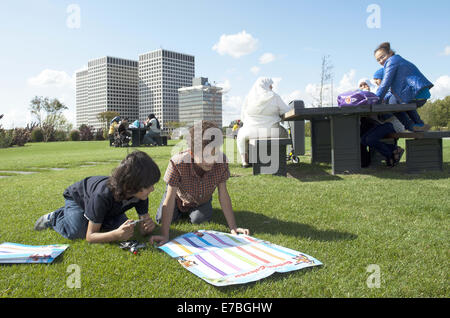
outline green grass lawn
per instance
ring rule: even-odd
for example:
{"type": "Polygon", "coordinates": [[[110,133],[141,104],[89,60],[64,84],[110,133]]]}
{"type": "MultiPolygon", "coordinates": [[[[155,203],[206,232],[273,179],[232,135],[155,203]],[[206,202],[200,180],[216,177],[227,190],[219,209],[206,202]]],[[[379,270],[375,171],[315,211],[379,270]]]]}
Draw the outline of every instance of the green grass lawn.
{"type": "MultiPolygon", "coordinates": [[[[62,243],[71,245],[53,264],[0,265],[0,297],[283,297],[450,297],[449,284],[450,140],[444,140],[444,171],[414,175],[407,175],[404,159],[400,165],[392,169],[382,167],[365,169],[358,175],[331,175],[331,165],[310,165],[309,148],[298,165],[289,164],[290,177],[253,176],[251,170],[241,168],[238,163],[230,164],[231,175],[228,185],[238,225],[251,229],[251,235],[313,256],[322,262],[324,266],[282,274],[276,274],[254,283],[219,288],[212,286],[190,273],[166,254],[152,247],[143,250],[136,256],[122,250],[116,244],[90,244],[82,240],[70,241],[51,230],[37,232],[33,230],[34,221],[43,214],[54,210],[64,204],[62,193],[67,186],[89,175],[107,175],[132,148],[110,148],[107,141],[89,142],[33,143],[18,148],[0,149],[0,171],[33,171],[37,173],[17,175],[10,172],[0,172],[5,178],[0,178],[0,242],[12,242],[37,245],[62,243]],[[68,288],[66,282],[71,273],[67,271],[70,264],[77,264],[81,270],[81,288],[68,288]],[[380,266],[380,288],[368,288],[367,281],[371,273],[367,270],[372,263],[380,266]],[[51,170],[43,168],[64,168],[64,170],[51,170]]],[[[228,231],[216,194],[212,206],[217,210],[211,223],[194,225],[184,222],[172,224],[171,238],[189,232],[201,229],[228,231]]],[[[140,148],[154,158],[164,175],[173,148],[169,147],[140,148]]],[[[150,215],[154,217],[165,187],[161,179],[150,196],[150,215]]],[[[131,218],[138,218],[133,209],[127,214],[131,218]]],[[[138,236],[141,241],[149,239],[138,236]]]]}

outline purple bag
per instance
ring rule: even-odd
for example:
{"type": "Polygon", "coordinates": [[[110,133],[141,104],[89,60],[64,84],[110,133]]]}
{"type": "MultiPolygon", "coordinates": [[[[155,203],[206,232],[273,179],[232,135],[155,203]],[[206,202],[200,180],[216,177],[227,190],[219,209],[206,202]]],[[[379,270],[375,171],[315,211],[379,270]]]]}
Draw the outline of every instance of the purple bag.
{"type": "Polygon", "coordinates": [[[367,91],[360,90],[357,90],[353,91],[348,91],[337,96],[338,107],[347,106],[369,105],[377,103],[379,99],[377,95],[371,92],[367,91]]]}

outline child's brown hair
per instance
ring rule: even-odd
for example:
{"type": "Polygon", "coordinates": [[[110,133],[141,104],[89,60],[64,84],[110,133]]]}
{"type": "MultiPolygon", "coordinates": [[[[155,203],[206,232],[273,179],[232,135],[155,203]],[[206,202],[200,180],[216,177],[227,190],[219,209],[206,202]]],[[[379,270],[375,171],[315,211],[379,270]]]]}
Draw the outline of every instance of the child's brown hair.
{"type": "Polygon", "coordinates": [[[130,154],[128,154],[118,167],[114,169],[108,181],[108,187],[112,192],[116,201],[121,201],[126,199],[138,192],[155,184],[159,181],[161,174],[158,166],[147,153],[140,151],[135,151],[130,154]]]}

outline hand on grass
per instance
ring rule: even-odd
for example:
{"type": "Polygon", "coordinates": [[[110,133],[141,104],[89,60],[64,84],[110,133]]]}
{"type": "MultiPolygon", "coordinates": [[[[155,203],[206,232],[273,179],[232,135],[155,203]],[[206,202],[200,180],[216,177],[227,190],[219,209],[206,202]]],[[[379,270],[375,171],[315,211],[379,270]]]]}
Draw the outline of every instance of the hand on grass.
{"type": "Polygon", "coordinates": [[[235,235],[239,233],[247,235],[251,234],[250,233],[248,229],[238,228],[234,229],[233,229],[230,231],[232,232],[230,233],[235,235]]]}
{"type": "Polygon", "coordinates": [[[161,246],[168,242],[169,238],[164,236],[158,235],[154,236],[153,235],[150,239],[150,242],[153,246],[153,244],[159,242],[158,246],[161,246]]]}

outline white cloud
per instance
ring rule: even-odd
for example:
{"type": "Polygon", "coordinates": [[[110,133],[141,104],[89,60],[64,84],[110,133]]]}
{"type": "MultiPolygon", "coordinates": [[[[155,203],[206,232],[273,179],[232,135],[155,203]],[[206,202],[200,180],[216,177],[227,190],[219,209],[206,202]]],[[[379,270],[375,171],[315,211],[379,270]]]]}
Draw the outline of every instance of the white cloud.
{"type": "Polygon", "coordinates": [[[240,96],[234,96],[224,95],[223,98],[222,110],[223,126],[227,126],[230,122],[240,118],[241,114],[241,109],[244,101],[244,97],[240,96]]]}
{"type": "Polygon", "coordinates": [[[357,82],[356,84],[354,80],[356,73],[357,72],[353,69],[352,68],[349,72],[345,73],[339,83],[338,87],[336,88],[337,92],[342,93],[353,89],[357,89],[357,82]]]}
{"type": "Polygon", "coordinates": [[[442,75],[433,82],[434,86],[434,87],[430,89],[430,92],[433,99],[442,99],[449,95],[450,95],[450,76],[448,75],[442,75]]]}
{"type": "Polygon", "coordinates": [[[259,59],[259,63],[262,64],[266,64],[274,61],[275,59],[275,55],[271,53],[264,53],[259,59]]]}
{"type": "Polygon", "coordinates": [[[256,39],[250,34],[243,30],[242,32],[235,34],[228,35],[224,34],[221,36],[219,42],[215,44],[212,48],[213,50],[218,52],[221,55],[229,55],[235,58],[239,58],[245,55],[247,55],[253,52],[257,49],[258,44],[258,40],[256,39]]]}
{"type": "Polygon", "coordinates": [[[261,68],[257,66],[253,66],[250,70],[253,74],[257,75],[259,73],[260,69],[261,68]]]}
{"type": "Polygon", "coordinates": [[[449,56],[450,56],[450,46],[446,46],[442,54],[442,55],[449,56]]]}
{"type": "Polygon", "coordinates": [[[229,80],[227,78],[225,81],[217,84],[217,86],[222,88],[222,94],[227,94],[231,89],[231,84],[229,80]]]}
{"type": "Polygon", "coordinates": [[[28,84],[32,86],[45,87],[74,87],[75,85],[74,76],[69,76],[66,72],[48,69],[46,69],[34,77],[30,77],[28,80],[28,84]]]}
{"type": "Polygon", "coordinates": [[[281,97],[285,103],[289,105],[290,102],[296,100],[303,100],[305,103],[305,96],[306,94],[300,90],[295,90],[290,93],[285,95],[281,95],[281,97]]]}

